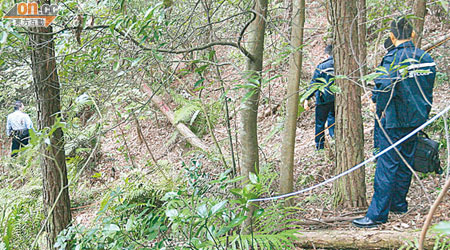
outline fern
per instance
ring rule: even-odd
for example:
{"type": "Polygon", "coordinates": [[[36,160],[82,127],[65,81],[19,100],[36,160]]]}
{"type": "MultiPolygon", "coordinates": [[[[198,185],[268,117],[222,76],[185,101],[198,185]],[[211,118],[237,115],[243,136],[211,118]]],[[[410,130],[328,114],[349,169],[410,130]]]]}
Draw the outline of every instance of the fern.
{"type": "MultiPolygon", "coordinates": [[[[246,235],[234,234],[231,236],[222,237],[218,239],[220,246],[227,246],[224,248],[239,249],[294,249],[293,239],[296,238],[295,234],[298,233],[298,229],[290,229],[278,233],[266,234],[257,233],[246,235]]],[[[210,246],[204,249],[214,249],[217,247],[215,246],[210,246]]]]}
{"type": "Polygon", "coordinates": [[[174,112],[174,119],[175,123],[183,122],[184,123],[188,123],[191,125],[193,124],[196,118],[201,110],[201,106],[196,102],[192,101],[190,102],[185,104],[180,108],[174,112]]]}

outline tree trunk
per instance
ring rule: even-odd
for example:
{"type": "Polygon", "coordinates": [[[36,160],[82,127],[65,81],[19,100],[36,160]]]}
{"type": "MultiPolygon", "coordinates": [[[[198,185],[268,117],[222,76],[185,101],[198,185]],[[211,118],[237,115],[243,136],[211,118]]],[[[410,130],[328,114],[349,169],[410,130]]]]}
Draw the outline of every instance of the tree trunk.
{"type": "Polygon", "coordinates": [[[181,134],[191,145],[204,151],[209,153],[210,148],[188,128],[185,124],[181,123],[175,123],[175,119],[174,114],[164,101],[157,95],[144,83],[143,88],[144,90],[149,97],[151,97],[151,100],[160,110],[167,118],[169,121],[181,134]]]}
{"type": "MultiPolygon", "coordinates": [[[[357,230],[320,230],[318,231],[300,231],[298,235],[297,233],[296,246],[303,248],[314,249],[320,249],[324,248],[329,249],[402,249],[400,248],[408,249],[412,246],[419,236],[419,232],[407,231],[403,232],[395,231],[387,231],[377,230],[373,231],[357,230]]],[[[433,245],[435,244],[435,240],[433,237],[429,237],[424,241],[425,249],[433,249],[433,245]]]]}
{"type": "Polygon", "coordinates": [[[413,22],[414,31],[416,32],[416,36],[413,40],[414,43],[416,47],[420,48],[422,39],[423,33],[424,22],[426,14],[426,5],[427,1],[425,0],[416,0],[414,3],[414,8],[413,6],[414,15],[418,18],[412,20],[413,22]]]}
{"type": "MultiPolygon", "coordinates": [[[[248,39],[249,51],[252,55],[252,59],[248,59],[246,71],[247,82],[255,87],[249,88],[243,99],[240,109],[241,111],[240,138],[242,157],[241,175],[248,177],[250,172],[257,173],[259,172],[259,159],[258,150],[257,127],[257,118],[259,102],[259,97],[263,56],[264,46],[265,20],[267,9],[267,0],[256,0],[254,11],[257,13],[255,20],[249,25],[249,37],[248,39]]],[[[248,228],[251,221],[251,216],[255,210],[256,204],[251,204],[248,218],[244,224],[244,228],[248,228]]]]}
{"type": "MultiPolygon", "coordinates": [[[[68,187],[67,171],[65,162],[64,141],[63,133],[61,128],[57,128],[54,132],[49,135],[49,144],[45,143],[41,146],[40,160],[43,182],[43,192],[44,214],[49,218],[45,225],[46,235],[45,239],[46,249],[53,249],[58,234],[71,223],[70,203],[68,187]]],[[[38,130],[52,128],[55,124],[60,114],[60,88],[56,65],[54,45],[52,31],[52,26],[46,28],[42,27],[32,29],[40,34],[30,34],[32,68],[35,91],[37,97],[38,125],[38,130]]],[[[44,2],[50,4],[49,0],[44,2]]]]}
{"type": "MultiPolygon", "coordinates": [[[[281,152],[281,160],[282,162],[280,176],[280,193],[288,193],[293,191],[293,177],[294,155],[295,143],[299,96],[298,94],[301,75],[302,61],[302,52],[299,50],[290,55],[290,66],[288,74],[288,78],[286,109],[286,115],[283,134],[281,152]]],[[[303,43],[303,30],[305,19],[305,0],[293,0],[293,14],[291,36],[291,45],[294,49],[298,49],[303,43]]]]}
{"type": "MultiPolygon", "coordinates": [[[[335,131],[336,141],[336,174],[343,172],[354,166],[362,161],[364,156],[364,151],[363,128],[361,110],[361,88],[350,79],[359,79],[359,66],[355,59],[359,57],[358,50],[351,48],[358,48],[358,32],[357,11],[356,0],[347,1],[343,0],[332,0],[332,11],[334,30],[334,51],[335,69],[336,75],[344,75],[348,78],[342,79],[336,79],[336,84],[342,91],[336,94],[336,127],[335,131]]],[[[360,207],[367,206],[365,194],[366,193],[364,168],[361,168],[337,180],[334,184],[334,197],[335,205],[347,207],[360,207]]]]}

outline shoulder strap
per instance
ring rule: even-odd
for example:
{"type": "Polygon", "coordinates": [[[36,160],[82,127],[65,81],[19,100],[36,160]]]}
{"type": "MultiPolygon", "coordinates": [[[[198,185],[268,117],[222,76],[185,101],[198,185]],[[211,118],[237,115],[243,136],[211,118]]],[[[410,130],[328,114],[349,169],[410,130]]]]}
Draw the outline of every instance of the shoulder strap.
{"type": "Polygon", "coordinates": [[[427,135],[423,130],[422,130],[418,132],[418,135],[429,139],[428,133],[427,135]]]}

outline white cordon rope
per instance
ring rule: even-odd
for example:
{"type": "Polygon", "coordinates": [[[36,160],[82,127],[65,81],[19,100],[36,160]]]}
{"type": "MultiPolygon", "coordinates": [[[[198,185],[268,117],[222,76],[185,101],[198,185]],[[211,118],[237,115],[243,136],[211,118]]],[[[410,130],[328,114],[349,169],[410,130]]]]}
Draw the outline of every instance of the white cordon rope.
{"type": "Polygon", "coordinates": [[[352,172],[358,169],[368,163],[374,160],[388,151],[397,146],[427,126],[450,110],[450,105],[432,118],[398,141],[382,151],[368,159],[349,169],[343,172],[342,173],[322,182],[310,187],[294,192],[272,197],[254,199],[248,200],[247,203],[252,202],[265,201],[281,199],[289,197],[303,193],[324,185],[331,182],[352,172]]]}

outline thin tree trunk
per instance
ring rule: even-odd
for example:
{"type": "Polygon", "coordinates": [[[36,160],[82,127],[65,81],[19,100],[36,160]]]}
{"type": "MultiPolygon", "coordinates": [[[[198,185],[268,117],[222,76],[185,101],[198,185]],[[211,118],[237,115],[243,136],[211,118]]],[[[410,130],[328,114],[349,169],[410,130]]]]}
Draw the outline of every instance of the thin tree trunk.
{"type": "Polygon", "coordinates": [[[424,22],[426,14],[426,5],[427,1],[425,0],[415,0],[413,10],[415,17],[416,15],[417,19],[413,19],[413,23],[414,31],[416,32],[416,36],[413,40],[413,41],[416,46],[416,47],[420,48],[422,39],[423,33],[424,22]]]}
{"type": "MultiPolygon", "coordinates": [[[[447,179],[447,180],[443,188],[430,209],[423,226],[420,234],[418,250],[423,250],[424,248],[424,243],[426,239],[426,235],[434,214],[439,205],[443,199],[447,194],[447,193],[450,188],[450,179],[447,179]]],[[[443,118],[446,119],[446,117],[443,118]]]]}
{"type": "MultiPolygon", "coordinates": [[[[43,144],[41,148],[40,163],[42,171],[43,185],[43,192],[44,214],[49,218],[45,225],[46,235],[45,239],[46,249],[53,249],[58,234],[70,224],[72,217],[71,218],[67,173],[64,148],[64,138],[62,128],[57,128],[49,137],[49,144],[43,144]]],[[[35,91],[37,97],[38,125],[38,129],[52,128],[57,121],[60,114],[60,86],[56,66],[54,45],[52,31],[52,26],[46,28],[42,27],[33,29],[33,31],[38,33],[30,35],[32,68],[35,91]]],[[[43,3],[50,4],[50,1],[43,1],[43,3]]]]}
{"type": "Polygon", "coordinates": [[[172,111],[164,102],[158,95],[154,94],[152,90],[144,83],[143,88],[144,90],[149,97],[151,97],[151,100],[160,110],[167,118],[170,122],[184,137],[191,145],[204,151],[209,153],[210,148],[199,138],[185,125],[182,123],[175,123],[174,113],[172,111]]]}
{"type": "MultiPolygon", "coordinates": [[[[263,59],[265,26],[265,20],[267,8],[267,0],[256,0],[255,7],[256,17],[249,27],[249,36],[248,41],[249,47],[249,51],[252,55],[253,59],[248,59],[246,71],[246,81],[250,84],[254,85],[254,87],[249,89],[245,95],[240,108],[241,112],[240,137],[242,160],[241,175],[248,177],[250,172],[257,173],[259,172],[259,159],[258,150],[257,127],[257,118],[259,102],[260,85],[255,83],[256,81],[260,83],[263,59]]],[[[248,218],[244,224],[244,229],[249,227],[251,220],[251,216],[255,210],[256,204],[251,204],[248,218]]]]}
{"type": "MultiPolygon", "coordinates": [[[[334,51],[335,69],[336,75],[344,75],[349,78],[343,79],[336,79],[336,83],[342,91],[336,95],[336,127],[335,131],[336,139],[336,174],[340,173],[354,166],[363,160],[364,152],[363,128],[361,110],[361,88],[350,79],[359,79],[359,66],[354,58],[359,58],[358,50],[352,50],[352,48],[358,48],[358,34],[357,9],[356,0],[347,1],[343,0],[332,0],[332,17],[334,28],[334,51]]],[[[341,178],[334,183],[334,201],[337,206],[352,207],[360,207],[367,206],[365,194],[366,190],[365,185],[365,177],[364,168],[361,168],[348,175],[341,178]]]]}
{"type": "MultiPolygon", "coordinates": [[[[293,176],[294,156],[296,129],[299,97],[298,93],[299,89],[299,84],[301,76],[302,60],[302,54],[301,49],[293,53],[290,58],[290,68],[288,74],[288,83],[286,97],[286,118],[285,120],[281,151],[281,160],[282,162],[280,176],[280,193],[288,193],[293,191],[293,176]]],[[[291,35],[291,46],[297,50],[303,43],[303,30],[305,19],[305,0],[293,0],[293,17],[291,35]]]]}

